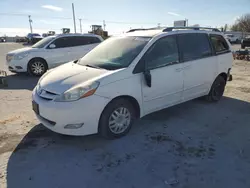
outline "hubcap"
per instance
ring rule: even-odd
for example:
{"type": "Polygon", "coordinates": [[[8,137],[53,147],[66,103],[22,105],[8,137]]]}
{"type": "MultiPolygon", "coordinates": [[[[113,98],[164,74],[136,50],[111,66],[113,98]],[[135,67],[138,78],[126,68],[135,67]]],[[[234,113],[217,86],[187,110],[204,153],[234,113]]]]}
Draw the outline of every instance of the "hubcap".
{"type": "Polygon", "coordinates": [[[123,132],[129,127],[131,120],[131,115],[128,109],[124,107],[119,107],[121,108],[116,109],[111,115],[109,119],[109,127],[112,133],[113,132],[115,134],[119,134],[123,132]]]}
{"type": "Polygon", "coordinates": [[[31,65],[31,69],[33,73],[38,75],[43,73],[45,69],[45,68],[43,63],[38,61],[39,62],[35,62],[31,65]]]}

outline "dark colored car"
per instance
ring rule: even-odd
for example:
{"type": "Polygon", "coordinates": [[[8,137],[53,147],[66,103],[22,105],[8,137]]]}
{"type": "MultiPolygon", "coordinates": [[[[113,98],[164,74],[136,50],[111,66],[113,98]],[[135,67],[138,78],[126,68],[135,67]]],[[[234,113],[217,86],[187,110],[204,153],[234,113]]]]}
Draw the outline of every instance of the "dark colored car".
{"type": "Polygon", "coordinates": [[[6,42],[6,39],[4,38],[0,38],[0,42],[6,42]]]}
{"type": "Polygon", "coordinates": [[[246,48],[244,47],[250,47],[250,36],[248,37],[247,37],[243,39],[242,38],[241,44],[241,48],[244,49],[246,48]]]}
{"type": "Polygon", "coordinates": [[[34,44],[41,40],[42,39],[44,38],[40,35],[36,33],[29,33],[26,38],[27,38],[28,43],[33,44],[34,44]]]}

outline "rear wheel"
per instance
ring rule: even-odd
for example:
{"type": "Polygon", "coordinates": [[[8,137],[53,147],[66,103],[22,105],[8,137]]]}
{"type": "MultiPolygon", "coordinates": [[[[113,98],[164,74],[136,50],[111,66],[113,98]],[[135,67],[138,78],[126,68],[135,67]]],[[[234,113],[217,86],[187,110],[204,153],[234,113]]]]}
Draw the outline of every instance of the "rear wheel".
{"type": "Polygon", "coordinates": [[[99,133],[104,137],[110,139],[119,138],[127,134],[131,128],[134,121],[136,117],[135,111],[133,106],[128,100],[122,99],[117,99],[108,104],[106,108],[104,110],[101,116],[99,123],[99,133]]]}
{"type": "Polygon", "coordinates": [[[226,83],[225,79],[221,76],[218,76],[215,80],[212,86],[211,87],[209,94],[206,96],[206,100],[210,102],[216,102],[220,100],[223,95],[225,89],[226,83]]]}
{"type": "Polygon", "coordinates": [[[44,74],[47,70],[48,69],[46,61],[42,59],[38,58],[31,60],[28,65],[28,70],[31,75],[36,76],[40,76],[44,74]]]}

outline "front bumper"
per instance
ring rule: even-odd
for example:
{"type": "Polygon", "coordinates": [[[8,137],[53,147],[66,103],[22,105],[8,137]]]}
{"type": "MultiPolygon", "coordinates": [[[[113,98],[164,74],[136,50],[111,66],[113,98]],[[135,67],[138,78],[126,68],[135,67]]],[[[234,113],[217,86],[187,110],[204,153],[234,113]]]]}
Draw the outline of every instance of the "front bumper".
{"type": "Polygon", "coordinates": [[[36,115],[39,121],[45,126],[51,130],[58,133],[67,135],[71,135],[80,136],[94,134],[98,132],[98,125],[100,116],[103,110],[108,103],[109,99],[95,95],[76,101],[70,102],[58,102],[50,101],[43,99],[37,95],[34,88],[32,95],[32,99],[39,105],[39,116],[37,113],[36,115]],[[73,129],[65,128],[66,125],[71,125],[74,124],[83,124],[83,127],[73,129]]]}
{"type": "Polygon", "coordinates": [[[21,60],[16,60],[12,59],[10,62],[6,62],[6,66],[7,66],[9,71],[14,72],[27,72],[27,66],[28,62],[25,58],[21,60]]]}

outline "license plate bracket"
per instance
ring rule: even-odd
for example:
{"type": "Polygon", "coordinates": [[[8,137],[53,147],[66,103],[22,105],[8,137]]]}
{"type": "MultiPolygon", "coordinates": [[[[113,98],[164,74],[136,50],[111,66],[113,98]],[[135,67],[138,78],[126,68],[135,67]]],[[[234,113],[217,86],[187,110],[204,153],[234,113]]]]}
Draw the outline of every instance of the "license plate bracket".
{"type": "Polygon", "coordinates": [[[32,108],[35,113],[39,115],[39,105],[34,101],[32,101],[32,108]]]}

